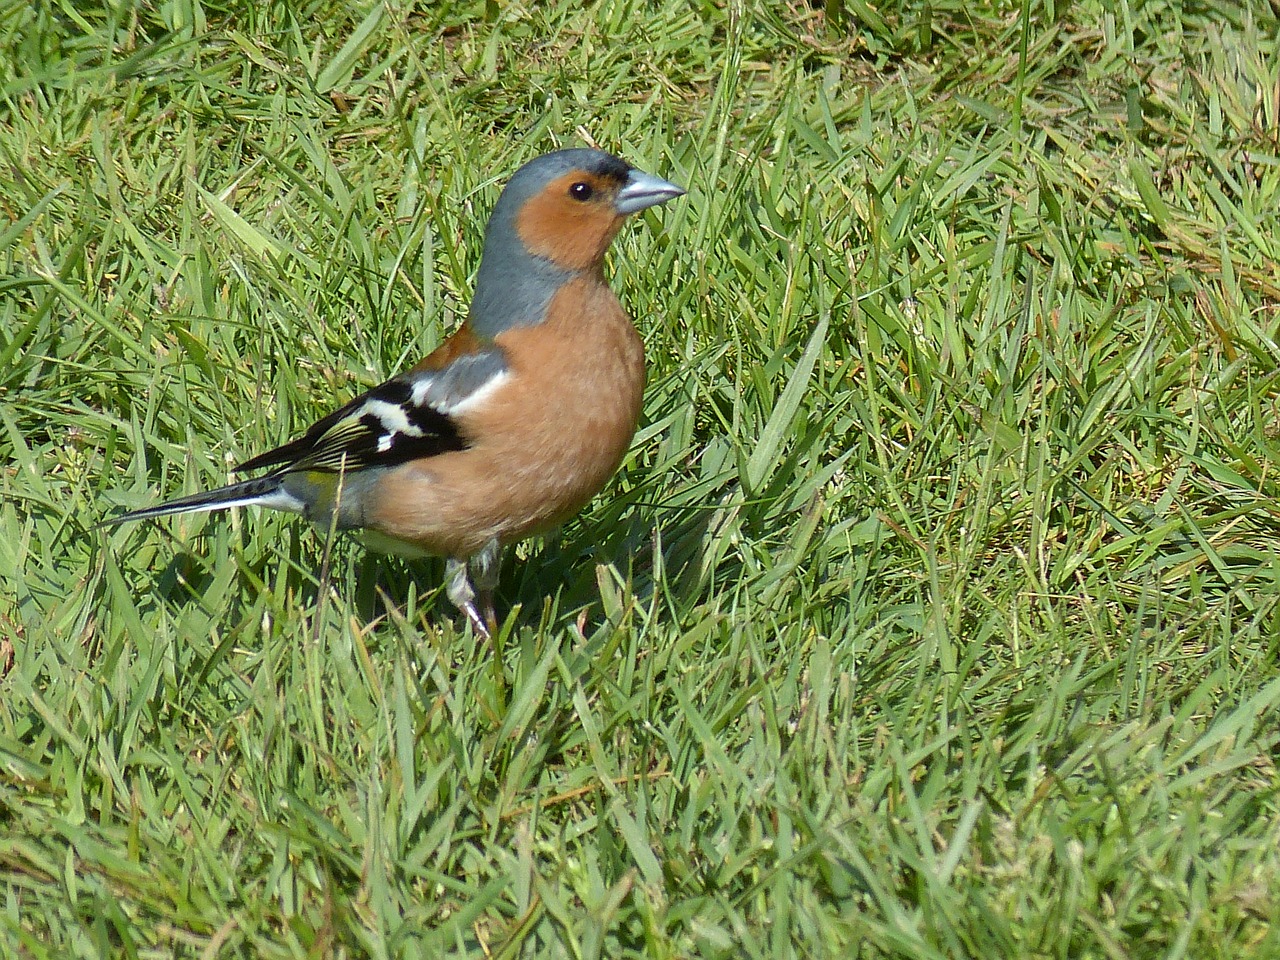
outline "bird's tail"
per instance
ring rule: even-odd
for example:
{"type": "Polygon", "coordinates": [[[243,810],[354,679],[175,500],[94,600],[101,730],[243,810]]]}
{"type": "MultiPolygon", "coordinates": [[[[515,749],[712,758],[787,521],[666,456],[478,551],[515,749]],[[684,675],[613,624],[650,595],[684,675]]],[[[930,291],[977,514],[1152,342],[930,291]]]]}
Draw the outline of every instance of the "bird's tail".
{"type": "Polygon", "coordinates": [[[121,523],[148,519],[175,514],[218,511],[237,506],[255,505],[296,512],[302,511],[303,504],[284,490],[282,476],[269,475],[232,484],[210,491],[176,499],[153,506],[125,513],[102,522],[99,526],[113,526],[121,523]]]}

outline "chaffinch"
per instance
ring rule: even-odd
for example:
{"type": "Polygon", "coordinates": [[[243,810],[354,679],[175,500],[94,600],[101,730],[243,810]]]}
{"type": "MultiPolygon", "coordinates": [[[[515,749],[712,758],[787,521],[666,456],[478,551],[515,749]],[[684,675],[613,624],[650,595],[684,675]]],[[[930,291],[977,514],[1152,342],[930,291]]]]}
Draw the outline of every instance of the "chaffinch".
{"type": "Polygon", "coordinates": [[[366,530],[373,549],[446,558],[446,594],[482,636],[496,626],[493,598],[503,546],[548,530],[578,512],[617,470],[638,425],[645,375],[642,341],[603,276],[603,256],[627,216],[682,195],[686,191],[597,149],[567,149],[542,156],[521,167],[509,180],[489,219],[471,310],[465,324],[421,362],[321,419],[297,439],[235,467],[237,472],[271,468],[261,476],[121,515],[108,524],[251,504],[301,514],[320,526],[366,530]]]}

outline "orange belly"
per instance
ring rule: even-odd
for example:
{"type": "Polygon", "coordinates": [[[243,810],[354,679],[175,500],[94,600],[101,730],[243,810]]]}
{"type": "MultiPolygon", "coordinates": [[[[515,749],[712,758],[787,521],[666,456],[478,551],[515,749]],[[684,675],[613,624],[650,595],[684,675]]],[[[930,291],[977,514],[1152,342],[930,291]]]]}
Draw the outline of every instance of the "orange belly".
{"type": "Polygon", "coordinates": [[[580,280],[566,285],[551,302],[548,320],[535,327],[512,329],[494,338],[508,352],[510,377],[485,400],[457,416],[469,448],[398,466],[379,480],[375,508],[365,513],[365,525],[425,552],[462,558],[477,552],[490,538],[506,544],[550,529],[579,511],[608,481],[627,452],[639,418],[644,384],[643,348],[639,336],[604,282],[580,280]]]}

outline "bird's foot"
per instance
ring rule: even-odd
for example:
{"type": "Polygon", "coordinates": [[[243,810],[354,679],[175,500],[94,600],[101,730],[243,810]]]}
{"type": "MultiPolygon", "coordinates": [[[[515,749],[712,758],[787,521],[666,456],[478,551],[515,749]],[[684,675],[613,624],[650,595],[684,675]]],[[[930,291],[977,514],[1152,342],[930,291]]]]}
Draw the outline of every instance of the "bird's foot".
{"type": "Polygon", "coordinates": [[[487,641],[492,640],[492,634],[497,628],[492,619],[492,611],[489,610],[487,616],[482,614],[474,602],[469,601],[461,605],[461,610],[465,614],[475,633],[487,641]]]}
{"type": "Polygon", "coordinates": [[[451,602],[465,614],[475,633],[489,641],[498,631],[498,623],[494,607],[493,598],[500,569],[500,547],[496,538],[491,540],[476,554],[464,561],[450,558],[446,561],[446,593],[451,602]]]}

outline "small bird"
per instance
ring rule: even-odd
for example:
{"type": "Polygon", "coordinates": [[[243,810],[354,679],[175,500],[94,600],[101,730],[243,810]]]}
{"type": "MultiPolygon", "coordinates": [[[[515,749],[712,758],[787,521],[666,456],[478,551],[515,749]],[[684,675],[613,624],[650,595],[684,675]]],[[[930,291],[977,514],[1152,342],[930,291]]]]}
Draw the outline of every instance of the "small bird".
{"type": "Polygon", "coordinates": [[[641,412],[645,367],[642,341],[603,276],[603,258],[626,217],[684,194],[683,189],[597,149],[564,149],[525,163],[508,181],[489,220],[468,321],[425,359],[318,421],[295,440],[238,465],[237,473],[270,468],[264,475],[111,518],[106,524],[252,505],[299,513],[320,526],[365,530],[370,547],[388,552],[445,557],[447,597],[486,639],[497,624],[493,604],[502,547],[559,525],[582,508],[613,475],[629,447],[641,412]]]}

